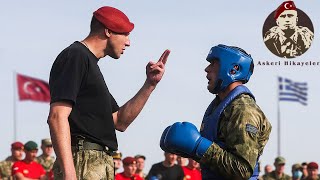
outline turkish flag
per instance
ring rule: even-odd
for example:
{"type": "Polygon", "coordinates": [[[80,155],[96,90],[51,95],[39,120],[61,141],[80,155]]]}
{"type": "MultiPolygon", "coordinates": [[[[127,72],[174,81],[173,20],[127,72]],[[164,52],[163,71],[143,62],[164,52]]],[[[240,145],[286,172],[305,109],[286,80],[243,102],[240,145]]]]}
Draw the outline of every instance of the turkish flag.
{"type": "Polygon", "coordinates": [[[44,102],[50,102],[50,97],[49,84],[46,82],[42,80],[30,77],[23,75],[17,74],[17,80],[18,88],[19,100],[30,100],[44,102]]]}

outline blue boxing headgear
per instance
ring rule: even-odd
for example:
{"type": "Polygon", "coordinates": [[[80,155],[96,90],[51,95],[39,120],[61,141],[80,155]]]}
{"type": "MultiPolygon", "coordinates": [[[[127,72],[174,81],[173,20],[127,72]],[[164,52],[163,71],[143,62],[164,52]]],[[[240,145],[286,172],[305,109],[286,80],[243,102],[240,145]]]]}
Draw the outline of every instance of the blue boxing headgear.
{"type": "Polygon", "coordinates": [[[219,44],[220,45],[212,47],[206,59],[210,63],[214,60],[219,61],[220,67],[214,90],[215,91],[211,93],[217,93],[225,89],[229,85],[234,82],[238,81],[242,81],[244,83],[248,82],[253,72],[254,66],[252,57],[243,50],[241,48],[219,44]]]}

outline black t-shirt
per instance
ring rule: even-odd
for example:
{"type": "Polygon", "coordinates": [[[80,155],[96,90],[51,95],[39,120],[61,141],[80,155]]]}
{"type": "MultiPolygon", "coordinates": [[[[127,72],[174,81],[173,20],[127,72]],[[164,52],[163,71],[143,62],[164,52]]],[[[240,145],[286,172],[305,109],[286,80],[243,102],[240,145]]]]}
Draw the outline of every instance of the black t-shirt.
{"type": "Polygon", "coordinates": [[[80,42],[75,42],[60,53],[53,64],[50,74],[50,80],[49,80],[51,99],[51,103],[58,102],[70,102],[72,105],[72,110],[69,119],[71,136],[80,135],[93,142],[107,146],[115,151],[118,147],[112,113],[118,111],[119,107],[113,97],[110,93],[97,63],[99,59],[93,54],[80,42]]]}
{"type": "Polygon", "coordinates": [[[179,165],[175,165],[171,167],[165,167],[161,161],[160,163],[159,163],[152,165],[152,166],[147,176],[146,180],[152,179],[167,180],[183,180],[184,176],[184,173],[182,167],[179,165]]]}

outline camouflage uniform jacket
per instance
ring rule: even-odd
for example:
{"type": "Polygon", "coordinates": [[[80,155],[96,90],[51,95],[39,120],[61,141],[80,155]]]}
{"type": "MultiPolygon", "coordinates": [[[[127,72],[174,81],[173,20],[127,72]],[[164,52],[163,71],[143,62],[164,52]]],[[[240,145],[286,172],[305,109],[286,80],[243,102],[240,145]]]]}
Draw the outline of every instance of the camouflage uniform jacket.
{"type": "Polygon", "coordinates": [[[0,179],[5,180],[11,180],[13,179],[12,174],[12,169],[13,161],[9,161],[5,160],[5,161],[0,162],[0,179]]]}
{"type": "Polygon", "coordinates": [[[9,156],[4,160],[6,161],[10,161],[14,162],[14,160],[13,156],[9,156]]]}
{"type": "Polygon", "coordinates": [[[41,155],[36,158],[36,162],[37,162],[42,165],[46,172],[49,172],[52,168],[55,160],[54,157],[51,156],[49,160],[47,160],[43,154],[41,155]]]}
{"type": "Polygon", "coordinates": [[[285,33],[282,31],[280,27],[276,26],[275,26],[265,33],[264,40],[265,44],[269,47],[272,47],[271,51],[275,54],[281,57],[285,57],[290,58],[301,55],[302,54],[308,49],[309,49],[313,40],[314,36],[313,32],[308,29],[307,27],[297,26],[295,27],[294,32],[290,37],[286,37],[285,33]]]}
{"type": "MultiPolygon", "coordinates": [[[[211,170],[231,179],[249,179],[257,162],[258,157],[262,155],[264,147],[268,140],[272,127],[262,111],[251,96],[245,94],[241,94],[235,99],[225,108],[220,117],[220,121],[218,127],[218,132],[217,136],[220,141],[224,143],[224,147],[223,149],[215,143],[212,144],[201,159],[200,162],[211,170]]],[[[217,105],[219,102],[218,97],[214,100],[217,105]]]]}
{"type": "Polygon", "coordinates": [[[277,173],[274,171],[273,171],[267,175],[262,179],[265,180],[291,180],[292,178],[288,175],[284,173],[283,174],[281,177],[278,177],[277,173]]]}

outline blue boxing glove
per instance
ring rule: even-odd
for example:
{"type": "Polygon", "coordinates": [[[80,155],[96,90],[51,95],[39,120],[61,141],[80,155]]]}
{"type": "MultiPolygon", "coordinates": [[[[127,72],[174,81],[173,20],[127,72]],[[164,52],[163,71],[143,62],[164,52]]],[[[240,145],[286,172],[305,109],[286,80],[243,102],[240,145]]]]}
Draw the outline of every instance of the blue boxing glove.
{"type": "Polygon", "coordinates": [[[192,157],[194,159],[201,159],[201,158],[210,146],[212,142],[205,138],[201,136],[195,125],[191,123],[187,122],[176,122],[171,126],[167,127],[163,133],[161,138],[160,145],[162,149],[172,153],[184,156],[183,153],[186,156],[192,157]]]}
{"type": "Polygon", "coordinates": [[[166,146],[165,142],[165,138],[168,132],[171,127],[172,126],[168,126],[163,132],[160,140],[160,146],[163,151],[178,155],[186,158],[192,158],[191,156],[185,153],[181,152],[177,150],[171,149],[170,148],[166,146]]]}
{"type": "Polygon", "coordinates": [[[170,149],[165,146],[165,142],[164,141],[168,131],[171,127],[172,126],[168,126],[163,132],[160,140],[160,146],[162,150],[166,152],[172,153],[174,152],[170,152],[170,149]]]}

